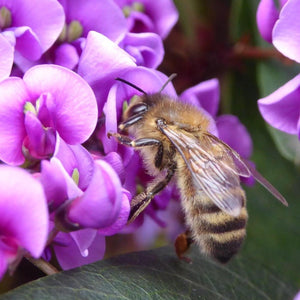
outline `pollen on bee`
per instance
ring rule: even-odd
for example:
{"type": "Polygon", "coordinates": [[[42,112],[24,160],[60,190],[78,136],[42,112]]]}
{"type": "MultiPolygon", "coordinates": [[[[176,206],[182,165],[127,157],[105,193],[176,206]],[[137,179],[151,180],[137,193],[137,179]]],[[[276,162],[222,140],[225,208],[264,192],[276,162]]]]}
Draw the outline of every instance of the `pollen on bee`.
{"type": "Polygon", "coordinates": [[[118,126],[119,130],[123,131],[125,127],[123,124],[121,124],[118,126]]]}

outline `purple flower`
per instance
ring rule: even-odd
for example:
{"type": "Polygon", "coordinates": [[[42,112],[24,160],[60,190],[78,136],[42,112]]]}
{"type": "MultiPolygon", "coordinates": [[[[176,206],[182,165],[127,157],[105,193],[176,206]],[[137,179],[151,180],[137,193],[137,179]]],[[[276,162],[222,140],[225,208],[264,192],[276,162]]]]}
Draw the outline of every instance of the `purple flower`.
{"type": "MultiPolygon", "coordinates": [[[[129,215],[131,194],[126,190],[122,188],[118,175],[110,165],[103,160],[98,159],[94,161],[92,157],[86,149],[79,145],[71,146],[67,144],[62,140],[58,138],[57,148],[51,161],[42,161],[42,170],[40,178],[44,188],[51,212],[51,219],[55,222],[55,226],[58,230],[65,231],[59,233],[52,242],[57,257],[63,269],[69,269],[84,264],[93,262],[102,258],[105,251],[105,241],[104,236],[113,235],[120,231],[126,225],[129,215]],[[74,255],[65,255],[71,251],[74,255]]],[[[108,160],[115,166],[119,166],[119,157],[112,154],[108,160]]]]}
{"type": "MultiPolygon", "coordinates": [[[[123,39],[127,31],[126,24],[126,20],[119,7],[115,4],[113,0],[104,0],[100,1],[94,0],[81,0],[77,1],[67,0],[61,0],[60,2],[63,7],[66,18],[64,27],[57,41],[40,60],[39,63],[53,63],[75,70],[78,64],[82,50],[85,46],[87,34],[92,30],[102,34],[111,40],[117,43],[123,39]]],[[[24,72],[33,64],[23,59],[19,64],[24,72]]]]}
{"type": "Polygon", "coordinates": [[[300,26],[299,14],[300,4],[299,0],[283,0],[279,1],[279,10],[275,5],[275,0],[261,0],[257,10],[257,20],[258,28],[263,38],[274,45],[283,55],[300,63],[300,53],[299,49],[300,45],[300,38],[299,34],[300,26]]]}
{"type": "Polygon", "coordinates": [[[73,41],[81,37],[86,37],[91,30],[101,33],[111,40],[117,43],[123,38],[126,32],[126,21],[121,11],[113,0],[79,0],[75,1],[71,0],[59,0],[64,9],[66,17],[65,31],[61,36],[67,42],[73,41]],[[80,31],[74,29],[74,25],[79,27],[80,31]],[[77,25],[73,23],[77,21],[77,25]]]}
{"type": "Polygon", "coordinates": [[[67,233],[61,232],[57,235],[52,244],[57,259],[59,263],[63,270],[67,270],[97,261],[102,259],[104,255],[105,251],[105,236],[98,234],[96,230],[92,229],[84,229],[75,232],[67,233]]]}
{"type": "Polygon", "coordinates": [[[258,6],[256,16],[258,29],[261,35],[267,42],[271,43],[272,41],[272,31],[275,24],[279,16],[279,11],[276,6],[274,0],[261,0],[258,6]]]}
{"type": "Polygon", "coordinates": [[[0,81],[1,81],[9,76],[11,72],[11,70],[13,63],[14,50],[10,43],[1,35],[0,36],[0,58],[1,56],[0,65],[0,81]]]}
{"type": "Polygon", "coordinates": [[[283,7],[280,13],[279,18],[275,25],[273,29],[273,43],[276,48],[283,54],[287,57],[296,61],[299,63],[300,61],[300,34],[299,36],[300,28],[300,18],[299,20],[300,2],[297,0],[289,0],[283,7]]]}
{"type": "Polygon", "coordinates": [[[295,296],[293,300],[300,300],[300,290],[295,296]]]}
{"type": "Polygon", "coordinates": [[[87,36],[86,45],[81,56],[78,68],[78,72],[89,84],[92,87],[97,99],[99,114],[101,114],[103,109],[104,103],[106,102],[110,88],[115,82],[115,78],[119,76],[127,68],[136,66],[132,57],[116,44],[103,35],[91,30],[87,36]]]}
{"type": "Polygon", "coordinates": [[[273,127],[284,132],[295,135],[296,133],[300,139],[300,122],[299,118],[300,104],[300,75],[298,75],[268,96],[264,98],[258,100],[258,105],[260,112],[267,123],[269,123],[273,127]]]}
{"type": "Polygon", "coordinates": [[[94,160],[87,150],[80,145],[70,146],[60,139],[53,158],[49,161],[42,161],[41,181],[44,187],[48,202],[54,214],[58,227],[64,230],[73,230],[82,228],[105,229],[110,230],[110,226],[118,227],[115,222],[121,222],[122,227],[126,224],[129,212],[129,194],[122,190],[121,184],[118,176],[114,170],[109,164],[102,160],[94,160]]]}
{"type": "Polygon", "coordinates": [[[154,33],[149,32],[145,33],[132,33],[128,32],[122,42],[118,45],[122,48],[134,58],[137,65],[155,69],[159,66],[163,59],[164,55],[164,51],[163,44],[162,40],[160,36],[154,33]]]}
{"type": "Polygon", "coordinates": [[[22,164],[25,160],[25,156],[40,159],[48,157],[53,153],[55,146],[56,132],[69,144],[78,144],[84,142],[92,133],[96,125],[98,115],[95,97],[89,85],[79,76],[75,73],[65,68],[52,65],[40,65],[34,67],[27,71],[22,79],[15,77],[8,78],[0,83],[1,104],[0,113],[0,159],[9,164],[17,165],[22,164]]]}
{"type": "Polygon", "coordinates": [[[0,189],[0,209],[1,213],[0,224],[0,279],[8,267],[21,258],[25,250],[29,252],[33,257],[38,258],[42,253],[46,243],[48,232],[48,211],[45,196],[41,185],[32,175],[21,169],[2,165],[0,168],[0,178],[1,182],[0,189]]]}
{"type": "Polygon", "coordinates": [[[59,35],[63,27],[64,19],[64,14],[63,9],[57,1],[53,0],[45,0],[41,1],[37,0],[20,0],[8,1],[0,0],[1,14],[1,20],[0,25],[1,33],[9,41],[16,51],[16,56],[22,56],[30,60],[34,61],[40,58],[43,53],[53,44],[59,35]]]}
{"type": "Polygon", "coordinates": [[[114,0],[122,9],[124,14],[127,18],[129,31],[137,33],[146,32],[152,32],[156,33],[162,37],[163,39],[166,38],[178,19],[178,12],[172,0],[163,0],[157,1],[143,0],[139,1],[129,0],[114,0]]]}

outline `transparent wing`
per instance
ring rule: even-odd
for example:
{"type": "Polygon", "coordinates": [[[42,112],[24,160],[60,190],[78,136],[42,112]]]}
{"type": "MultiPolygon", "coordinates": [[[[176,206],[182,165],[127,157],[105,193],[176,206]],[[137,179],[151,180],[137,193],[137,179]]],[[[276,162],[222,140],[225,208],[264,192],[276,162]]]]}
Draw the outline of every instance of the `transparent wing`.
{"type": "Polygon", "coordinates": [[[190,171],[195,182],[219,208],[233,216],[239,215],[243,202],[242,195],[239,191],[240,183],[239,176],[246,177],[252,176],[279,200],[282,203],[286,206],[289,206],[284,197],[279,193],[275,187],[269,182],[245,160],[240,157],[238,153],[216,137],[206,132],[201,133],[200,139],[184,131],[175,130],[168,126],[164,126],[161,130],[169,139],[181,155],[190,171]]]}
{"type": "Polygon", "coordinates": [[[249,177],[251,174],[248,168],[241,159],[239,155],[233,150],[214,136],[208,133],[202,133],[200,139],[184,131],[175,130],[167,126],[162,129],[164,134],[167,136],[182,156],[191,173],[196,185],[222,210],[233,216],[239,216],[243,202],[243,195],[240,190],[240,183],[239,176],[249,177]]]}

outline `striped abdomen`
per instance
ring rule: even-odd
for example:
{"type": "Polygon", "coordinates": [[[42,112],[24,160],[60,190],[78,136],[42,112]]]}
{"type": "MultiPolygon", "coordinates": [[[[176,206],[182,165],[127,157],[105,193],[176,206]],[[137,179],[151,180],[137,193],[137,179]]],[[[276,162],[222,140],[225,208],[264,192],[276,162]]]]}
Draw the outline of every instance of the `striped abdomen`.
{"type": "Polygon", "coordinates": [[[182,198],[182,204],[186,219],[186,223],[190,230],[193,241],[198,244],[202,252],[214,258],[222,263],[228,262],[239,250],[246,236],[246,226],[248,215],[245,206],[246,200],[244,191],[240,188],[237,192],[241,193],[244,200],[242,209],[240,214],[238,217],[234,217],[222,211],[201,191],[196,192],[192,184],[192,180],[187,180],[186,182],[182,182],[184,177],[178,180],[182,198]]]}

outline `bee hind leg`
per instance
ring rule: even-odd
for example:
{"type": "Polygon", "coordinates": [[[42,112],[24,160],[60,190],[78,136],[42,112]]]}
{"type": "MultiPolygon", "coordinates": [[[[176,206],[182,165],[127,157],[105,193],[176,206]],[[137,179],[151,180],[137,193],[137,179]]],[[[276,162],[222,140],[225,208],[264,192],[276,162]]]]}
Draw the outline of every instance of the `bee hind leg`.
{"type": "Polygon", "coordinates": [[[130,223],[135,220],[136,217],[149,205],[151,201],[154,197],[157,194],[166,187],[172,178],[175,172],[176,166],[175,162],[167,169],[167,173],[164,178],[160,176],[147,186],[147,190],[143,192],[138,195],[132,200],[130,214],[128,219],[128,223],[130,223]]]}
{"type": "Polygon", "coordinates": [[[190,235],[190,231],[188,229],[187,231],[178,235],[176,239],[174,244],[176,253],[178,258],[187,262],[187,263],[191,263],[191,259],[183,255],[189,250],[191,244],[194,242],[190,235]]]}

